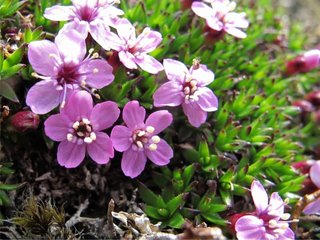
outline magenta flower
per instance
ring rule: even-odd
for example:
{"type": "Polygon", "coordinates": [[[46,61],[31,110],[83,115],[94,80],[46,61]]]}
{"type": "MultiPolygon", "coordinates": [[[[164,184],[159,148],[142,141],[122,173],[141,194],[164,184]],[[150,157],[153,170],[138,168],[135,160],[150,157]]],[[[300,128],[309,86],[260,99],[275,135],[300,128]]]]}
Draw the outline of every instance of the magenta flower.
{"type": "Polygon", "coordinates": [[[63,107],[70,92],[78,90],[82,87],[86,89],[91,88],[99,89],[106,86],[112,82],[114,78],[112,71],[112,67],[104,60],[91,58],[89,54],[85,59],[86,49],[85,39],[78,33],[72,30],[67,34],[59,33],[55,39],[54,43],[47,40],[35,41],[29,44],[28,57],[30,63],[37,74],[34,75],[43,80],[34,85],[29,91],[26,98],[27,105],[30,106],[32,111],[38,114],[43,114],[47,113],[59,105],[63,107]]]}
{"type": "Polygon", "coordinates": [[[166,165],[173,156],[173,151],[167,142],[160,138],[158,134],[170,125],[172,121],[172,115],[166,110],[157,111],[151,114],[144,123],[146,113],[145,109],[139,105],[138,101],[131,101],[126,104],[123,110],[122,116],[126,126],[121,126],[119,125],[114,127],[111,133],[111,138],[115,149],[120,152],[123,152],[121,163],[121,168],[125,175],[135,179],[142,171],[145,167],[146,162],[148,157],[154,164],[161,166],[166,165]]]}
{"type": "Polygon", "coordinates": [[[45,18],[55,21],[69,21],[69,23],[65,24],[62,31],[68,31],[72,29],[77,31],[82,34],[85,39],[89,32],[95,41],[100,37],[100,33],[110,26],[114,27],[116,22],[119,18],[118,16],[123,14],[123,11],[113,6],[115,3],[119,3],[121,1],[105,0],[72,0],[73,6],[61,6],[57,5],[46,9],[44,15],[45,18]]]}
{"type": "Polygon", "coordinates": [[[66,104],[65,108],[61,109],[61,113],[50,116],[45,122],[45,134],[53,140],[61,142],[58,147],[57,159],[59,164],[67,168],[74,168],[80,165],[84,158],[87,151],[89,155],[97,164],[104,164],[108,163],[110,158],[114,157],[114,152],[111,140],[107,134],[101,131],[107,128],[111,127],[118,118],[120,113],[116,103],[109,101],[98,104],[93,107],[93,103],[91,95],[85,91],[77,91],[72,94],[66,104]]]}
{"type": "Polygon", "coordinates": [[[167,76],[170,81],[160,86],[153,96],[154,102],[154,106],[160,107],[165,106],[170,106],[172,107],[181,105],[185,114],[186,114],[191,125],[198,127],[207,120],[207,112],[217,111],[218,105],[218,100],[211,90],[206,86],[214,80],[214,75],[212,71],[208,70],[206,66],[202,64],[194,65],[188,70],[184,64],[178,61],[170,59],[165,59],[163,64],[167,76]]]}
{"type": "Polygon", "coordinates": [[[159,45],[162,40],[162,37],[160,33],[155,31],[150,30],[150,28],[145,28],[141,34],[136,38],[135,27],[126,19],[122,19],[118,21],[116,26],[118,35],[115,34],[106,30],[105,31],[102,38],[98,39],[97,41],[103,48],[108,49],[109,47],[115,50],[119,53],[119,57],[120,61],[124,64],[124,66],[130,69],[135,69],[139,66],[144,70],[153,74],[155,74],[163,70],[162,64],[152,57],[147,54],[151,52],[159,45]]]}
{"type": "MultiPolygon", "coordinates": [[[[317,161],[312,164],[312,165],[309,172],[311,180],[316,186],[317,187],[320,189],[320,161],[317,161]]],[[[319,214],[320,212],[320,199],[318,199],[306,206],[303,211],[304,214],[319,214]]]]}
{"type": "Polygon", "coordinates": [[[256,208],[256,212],[251,215],[246,215],[238,219],[235,225],[235,229],[237,233],[237,237],[239,240],[258,239],[281,239],[285,240],[294,239],[294,233],[289,227],[289,221],[285,221],[290,218],[290,214],[284,212],[284,206],[285,204],[277,192],[272,193],[269,202],[268,196],[262,184],[258,181],[253,181],[251,187],[251,194],[256,208]]]}
{"type": "Polygon", "coordinates": [[[202,2],[193,2],[191,7],[195,14],[202,18],[206,19],[206,22],[209,27],[216,31],[223,31],[228,33],[238,38],[246,38],[246,33],[239,29],[246,28],[249,26],[249,22],[245,19],[246,15],[244,12],[240,13],[231,12],[236,8],[236,3],[228,0],[216,0],[214,1],[205,1],[211,3],[211,8],[206,4],[202,2]]]}

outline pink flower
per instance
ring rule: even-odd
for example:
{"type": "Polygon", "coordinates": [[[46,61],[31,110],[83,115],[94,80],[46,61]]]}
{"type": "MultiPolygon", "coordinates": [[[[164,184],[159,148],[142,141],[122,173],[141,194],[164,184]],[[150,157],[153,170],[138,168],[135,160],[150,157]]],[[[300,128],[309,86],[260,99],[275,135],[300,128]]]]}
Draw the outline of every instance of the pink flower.
{"type": "MultiPolygon", "coordinates": [[[[320,161],[317,161],[312,164],[312,165],[309,172],[311,180],[316,186],[317,187],[320,189],[320,161]]],[[[306,206],[303,211],[304,214],[319,214],[320,212],[320,199],[318,199],[306,206]]]]}
{"type": "Polygon", "coordinates": [[[35,71],[37,72],[36,77],[43,79],[32,87],[27,94],[26,101],[27,105],[30,106],[32,111],[38,114],[46,114],[60,104],[63,106],[70,92],[78,90],[82,87],[86,89],[89,87],[99,89],[108,85],[113,81],[114,77],[112,73],[112,67],[104,60],[91,58],[89,54],[85,59],[86,49],[85,39],[78,33],[72,30],[67,33],[69,34],[59,33],[53,43],[47,40],[35,41],[29,44],[28,57],[30,63],[35,71]]]}
{"type": "Polygon", "coordinates": [[[249,22],[245,18],[246,14],[244,12],[240,13],[231,12],[236,8],[236,3],[228,0],[214,0],[216,1],[210,0],[212,1],[205,1],[211,3],[210,7],[206,4],[202,2],[193,2],[191,7],[195,14],[201,17],[206,19],[206,22],[209,27],[216,31],[223,31],[228,33],[238,38],[245,38],[247,34],[242,31],[238,28],[246,28],[249,26],[249,22]]]}
{"type": "Polygon", "coordinates": [[[67,31],[73,29],[77,31],[82,34],[85,39],[89,32],[94,40],[98,39],[100,34],[105,28],[109,29],[109,26],[115,27],[114,26],[116,22],[119,18],[118,16],[123,14],[123,11],[113,6],[114,4],[120,1],[106,0],[72,0],[73,6],[61,6],[57,5],[46,9],[44,15],[45,18],[55,21],[71,21],[63,26],[63,31],[67,31]]]}
{"type": "Polygon", "coordinates": [[[214,75],[212,71],[208,70],[206,66],[202,64],[194,65],[188,70],[184,64],[178,61],[170,59],[164,59],[164,65],[165,71],[168,78],[169,82],[163,84],[153,95],[154,102],[154,106],[160,107],[164,106],[168,106],[172,107],[181,105],[185,114],[186,114],[191,125],[198,127],[207,120],[207,112],[217,111],[218,105],[218,100],[211,90],[206,86],[214,80],[214,75]]]}
{"type": "Polygon", "coordinates": [[[134,178],[138,176],[142,172],[145,167],[146,162],[148,157],[154,164],[161,166],[166,165],[173,156],[173,151],[166,141],[165,141],[157,135],[170,125],[172,121],[172,116],[167,110],[157,111],[151,114],[144,123],[146,113],[145,109],[139,105],[138,101],[131,101],[126,104],[123,110],[122,116],[126,126],[121,126],[119,125],[114,127],[111,133],[111,138],[115,149],[120,152],[123,152],[121,163],[121,168],[125,175],[134,178]]]}
{"type": "Polygon", "coordinates": [[[124,66],[130,69],[137,69],[139,65],[143,70],[155,74],[163,70],[162,64],[152,57],[147,54],[151,52],[159,45],[162,40],[162,37],[160,33],[155,31],[150,30],[150,28],[145,28],[140,35],[136,37],[135,29],[133,25],[126,19],[122,19],[118,21],[116,26],[118,35],[109,31],[105,31],[102,35],[103,37],[98,39],[97,41],[103,48],[107,49],[110,47],[118,52],[120,61],[124,64],[124,66]]]}
{"type": "Polygon", "coordinates": [[[305,73],[310,71],[320,66],[320,50],[318,49],[314,49],[308,51],[292,60],[288,62],[286,66],[286,70],[285,70],[287,75],[292,75],[300,73],[305,73]]]}
{"type": "Polygon", "coordinates": [[[118,118],[120,113],[116,103],[109,101],[98,104],[93,107],[93,103],[91,95],[85,91],[77,91],[71,95],[66,105],[59,114],[51,115],[45,122],[45,134],[53,140],[61,142],[58,147],[57,159],[59,164],[67,168],[74,168],[80,165],[84,158],[87,151],[89,155],[97,164],[104,164],[108,163],[110,158],[114,157],[114,152],[111,140],[107,134],[101,131],[107,128],[111,127],[118,118]]]}
{"type": "Polygon", "coordinates": [[[289,227],[288,220],[291,214],[284,213],[284,206],[285,204],[277,192],[272,193],[269,202],[268,196],[265,190],[259,181],[253,181],[251,187],[251,194],[256,208],[256,212],[254,214],[241,217],[238,219],[235,225],[235,229],[237,233],[237,237],[239,240],[258,239],[281,239],[285,240],[294,239],[294,233],[289,227]]]}

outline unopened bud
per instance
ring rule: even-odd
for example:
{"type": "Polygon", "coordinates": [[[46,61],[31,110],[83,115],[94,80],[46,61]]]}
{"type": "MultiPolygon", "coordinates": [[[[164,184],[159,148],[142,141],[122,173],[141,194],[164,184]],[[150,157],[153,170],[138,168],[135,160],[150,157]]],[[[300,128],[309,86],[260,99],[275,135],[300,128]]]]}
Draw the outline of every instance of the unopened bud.
{"type": "Polygon", "coordinates": [[[35,129],[37,129],[40,122],[40,119],[38,115],[30,111],[22,111],[18,112],[12,116],[11,121],[12,126],[19,132],[24,132],[28,130],[35,129]]]}

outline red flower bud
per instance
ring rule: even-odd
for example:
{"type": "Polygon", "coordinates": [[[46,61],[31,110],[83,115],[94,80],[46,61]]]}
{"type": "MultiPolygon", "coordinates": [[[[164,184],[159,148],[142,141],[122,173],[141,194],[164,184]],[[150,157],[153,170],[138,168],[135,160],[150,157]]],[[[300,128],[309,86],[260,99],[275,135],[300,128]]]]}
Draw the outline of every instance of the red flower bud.
{"type": "Polygon", "coordinates": [[[304,174],[308,174],[312,165],[315,162],[313,161],[299,161],[301,162],[296,162],[292,164],[292,167],[297,170],[301,173],[304,174]]]}
{"type": "Polygon", "coordinates": [[[315,109],[314,108],[312,104],[308,101],[304,100],[298,100],[294,102],[293,101],[293,106],[299,107],[301,109],[302,113],[311,112],[315,109]]]}
{"type": "Polygon", "coordinates": [[[196,1],[201,1],[199,0],[181,0],[181,6],[182,10],[186,10],[191,8],[192,3],[196,1]]]}
{"type": "Polygon", "coordinates": [[[19,132],[24,132],[30,129],[37,129],[37,128],[39,124],[40,120],[38,115],[30,111],[22,111],[18,112],[12,116],[11,121],[12,126],[19,132]]]}
{"type": "Polygon", "coordinates": [[[320,91],[318,90],[316,91],[314,91],[307,94],[304,98],[311,103],[316,106],[320,106],[320,91]]]}

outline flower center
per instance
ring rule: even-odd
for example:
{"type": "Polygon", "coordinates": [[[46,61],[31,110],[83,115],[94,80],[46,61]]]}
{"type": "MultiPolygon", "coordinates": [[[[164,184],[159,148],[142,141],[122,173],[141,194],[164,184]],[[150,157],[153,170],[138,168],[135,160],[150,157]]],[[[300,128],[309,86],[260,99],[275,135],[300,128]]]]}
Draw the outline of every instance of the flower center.
{"type": "Polygon", "coordinates": [[[81,118],[83,119],[79,121],[75,121],[72,126],[72,128],[67,135],[67,140],[69,141],[76,142],[76,141],[80,144],[84,142],[89,144],[96,140],[96,135],[93,131],[93,130],[92,126],[89,120],[85,118],[81,118]]]}
{"type": "Polygon", "coordinates": [[[183,92],[185,96],[185,101],[186,103],[191,102],[198,101],[199,99],[199,98],[196,93],[196,92],[198,88],[197,86],[198,82],[190,77],[188,77],[183,86],[183,92]]]}
{"type": "Polygon", "coordinates": [[[144,129],[138,129],[134,131],[133,130],[132,140],[133,144],[132,146],[133,150],[138,151],[140,151],[146,148],[152,151],[158,150],[157,149],[157,145],[160,141],[160,140],[159,136],[155,135],[154,136],[150,135],[155,131],[154,127],[150,126],[148,126],[144,129]]]}
{"type": "Polygon", "coordinates": [[[98,13],[98,8],[91,8],[87,6],[85,6],[78,9],[77,10],[77,15],[79,18],[79,20],[86,21],[86,22],[90,22],[94,20],[97,17],[98,13]]]}
{"type": "Polygon", "coordinates": [[[78,67],[70,64],[64,64],[59,70],[57,77],[58,85],[62,86],[65,84],[71,84],[76,83],[79,76],[78,71],[78,67]]]}

